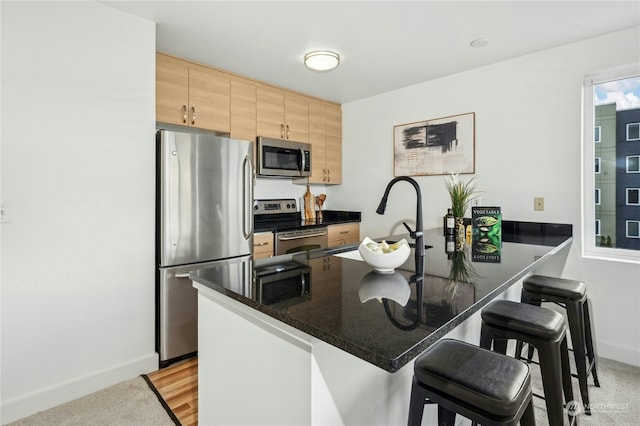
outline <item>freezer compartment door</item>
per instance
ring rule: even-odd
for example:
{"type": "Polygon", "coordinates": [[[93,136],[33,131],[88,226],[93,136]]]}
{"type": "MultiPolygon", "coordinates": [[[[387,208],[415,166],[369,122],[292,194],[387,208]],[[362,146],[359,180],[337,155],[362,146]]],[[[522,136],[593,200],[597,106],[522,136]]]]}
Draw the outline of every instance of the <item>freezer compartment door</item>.
{"type": "Polygon", "coordinates": [[[226,288],[252,298],[253,262],[251,255],[226,260],[159,269],[158,296],[158,350],[161,363],[174,358],[196,352],[198,348],[197,339],[198,330],[197,292],[190,277],[191,271],[207,281],[212,285],[226,288]]]}
{"type": "Polygon", "coordinates": [[[253,193],[254,175],[252,143],[213,135],[184,133],[162,130],[158,132],[159,203],[160,266],[170,266],[233,257],[251,253],[253,241],[253,193]]]}
{"type": "Polygon", "coordinates": [[[193,287],[189,274],[195,267],[191,265],[179,267],[167,268],[160,268],[159,273],[158,300],[159,304],[158,317],[159,345],[160,362],[197,351],[197,292],[193,287]]]}

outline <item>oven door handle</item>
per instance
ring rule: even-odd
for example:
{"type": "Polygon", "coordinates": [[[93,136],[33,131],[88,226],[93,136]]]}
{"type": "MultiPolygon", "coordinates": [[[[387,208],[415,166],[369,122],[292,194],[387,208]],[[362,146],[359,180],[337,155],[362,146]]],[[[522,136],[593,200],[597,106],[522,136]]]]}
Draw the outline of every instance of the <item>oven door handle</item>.
{"type": "Polygon", "coordinates": [[[315,237],[324,236],[328,233],[326,231],[324,232],[317,233],[313,234],[310,234],[298,235],[290,237],[279,236],[277,237],[279,241],[285,241],[301,239],[312,237],[315,237]]]}

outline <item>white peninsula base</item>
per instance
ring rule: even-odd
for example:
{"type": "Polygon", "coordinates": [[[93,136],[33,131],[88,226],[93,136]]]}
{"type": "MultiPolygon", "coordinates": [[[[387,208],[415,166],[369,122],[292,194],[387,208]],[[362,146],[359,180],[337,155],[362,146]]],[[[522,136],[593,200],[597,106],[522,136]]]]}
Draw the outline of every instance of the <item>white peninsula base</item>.
{"type": "Polygon", "coordinates": [[[395,373],[390,373],[216,292],[198,283],[194,283],[199,292],[198,300],[199,320],[199,370],[198,375],[199,423],[207,425],[398,425],[406,424],[413,364],[408,364],[395,373]]]}

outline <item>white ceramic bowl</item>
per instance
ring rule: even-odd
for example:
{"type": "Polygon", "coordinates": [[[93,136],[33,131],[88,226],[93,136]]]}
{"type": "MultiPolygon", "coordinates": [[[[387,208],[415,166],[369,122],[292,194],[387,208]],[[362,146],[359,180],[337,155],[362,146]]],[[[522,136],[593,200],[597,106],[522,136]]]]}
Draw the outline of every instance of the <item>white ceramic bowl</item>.
{"type": "Polygon", "coordinates": [[[376,243],[368,237],[365,237],[359,246],[358,250],[364,261],[371,266],[377,271],[382,272],[393,272],[395,268],[399,267],[408,259],[411,250],[405,239],[399,241],[400,247],[393,251],[388,253],[381,253],[373,251],[367,247],[367,243],[376,243]]]}

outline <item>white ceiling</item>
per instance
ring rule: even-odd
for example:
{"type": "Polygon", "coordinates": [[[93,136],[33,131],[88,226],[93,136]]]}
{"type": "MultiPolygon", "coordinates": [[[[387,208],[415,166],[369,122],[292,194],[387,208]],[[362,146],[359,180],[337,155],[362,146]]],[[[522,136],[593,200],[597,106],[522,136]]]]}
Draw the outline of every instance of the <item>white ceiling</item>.
{"type": "MultiPolygon", "coordinates": [[[[342,104],[477,67],[630,27],[640,25],[640,1],[316,1],[101,1],[113,7],[156,22],[156,50],[342,104]],[[302,58],[307,51],[329,48],[341,55],[341,65],[335,70],[323,73],[313,72],[303,67],[302,58]],[[482,48],[473,48],[468,44],[476,38],[487,38],[490,44],[482,48]]],[[[640,42],[628,48],[640,49],[640,42]]]]}

